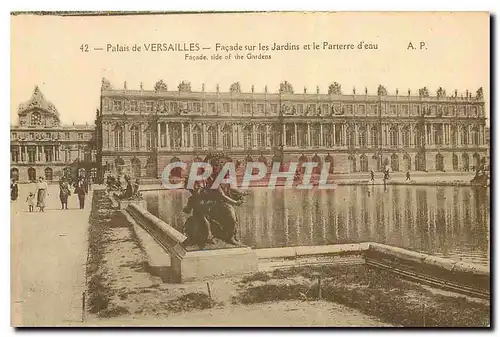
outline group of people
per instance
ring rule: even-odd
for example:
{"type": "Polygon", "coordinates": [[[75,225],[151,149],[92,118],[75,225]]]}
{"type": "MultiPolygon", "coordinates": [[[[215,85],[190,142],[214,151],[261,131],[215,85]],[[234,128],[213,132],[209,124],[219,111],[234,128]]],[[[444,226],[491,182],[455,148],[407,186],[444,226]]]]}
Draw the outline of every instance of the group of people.
{"type": "MultiPolygon", "coordinates": [[[[71,195],[71,187],[74,187],[74,194],[78,195],[79,208],[83,209],[85,205],[85,199],[91,187],[91,182],[83,177],[79,177],[72,185],[71,179],[62,177],[59,183],[59,197],[61,204],[61,209],[68,210],[68,199],[71,195]]],[[[36,206],[40,212],[44,212],[46,205],[46,200],[49,195],[48,190],[48,185],[44,177],[39,177],[37,181],[34,184],[33,188],[30,189],[26,198],[26,201],[28,205],[28,211],[33,212],[36,206]]],[[[19,196],[19,189],[16,179],[11,179],[11,200],[16,201],[19,196]]]]}
{"type": "Polygon", "coordinates": [[[139,186],[140,188],[140,182],[137,178],[133,184],[132,179],[129,175],[123,175],[123,183],[120,178],[121,177],[116,178],[113,176],[108,176],[106,179],[106,184],[108,191],[115,191],[119,193],[117,198],[124,199],[129,199],[137,197],[140,197],[139,186]]]}

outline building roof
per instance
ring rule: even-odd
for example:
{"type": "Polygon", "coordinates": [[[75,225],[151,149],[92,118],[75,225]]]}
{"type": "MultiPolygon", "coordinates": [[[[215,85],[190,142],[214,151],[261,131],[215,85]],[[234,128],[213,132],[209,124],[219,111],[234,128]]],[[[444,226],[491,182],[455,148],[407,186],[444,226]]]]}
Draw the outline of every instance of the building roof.
{"type": "Polygon", "coordinates": [[[35,86],[32,96],[29,100],[20,104],[18,109],[18,113],[21,114],[27,111],[37,108],[45,111],[54,115],[59,121],[59,113],[54,105],[49,101],[45,97],[38,86],[35,86]]]}

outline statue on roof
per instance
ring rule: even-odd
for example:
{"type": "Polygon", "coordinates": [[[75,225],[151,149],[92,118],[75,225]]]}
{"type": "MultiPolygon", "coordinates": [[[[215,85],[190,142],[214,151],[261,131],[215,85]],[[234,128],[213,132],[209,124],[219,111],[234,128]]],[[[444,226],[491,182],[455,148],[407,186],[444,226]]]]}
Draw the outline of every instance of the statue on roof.
{"type": "Polygon", "coordinates": [[[481,86],[476,92],[476,99],[483,99],[483,89],[481,86]]]}
{"type": "Polygon", "coordinates": [[[283,81],[285,82],[280,83],[279,93],[281,94],[285,93],[289,93],[293,94],[293,86],[287,81],[283,81]]]}
{"type": "Polygon", "coordinates": [[[241,89],[240,82],[234,82],[234,83],[230,85],[229,91],[232,93],[241,93],[241,89]]]}
{"type": "Polygon", "coordinates": [[[378,96],[386,96],[387,94],[387,90],[384,86],[380,85],[379,84],[377,91],[378,96]]]}
{"type": "Polygon", "coordinates": [[[178,90],[181,92],[191,92],[191,85],[189,81],[182,81],[178,86],[178,90]]]}
{"type": "Polygon", "coordinates": [[[422,87],[424,88],[419,89],[419,96],[422,97],[429,97],[429,92],[427,88],[426,87],[422,87]]]}
{"type": "Polygon", "coordinates": [[[342,95],[341,85],[337,82],[333,82],[335,83],[330,84],[328,90],[328,94],[331,95],[342,95]]]}
{"type": "Polygon", "coordinates": [[[103,77],[102,79],[101,90],[102,91],[107,90],[111,90],[112,88],[110,81],[103,77]]]}
{"type": "Polygon", "coordinates": [[[156,93],[164,91],[167,91],[168,89],[167,85],[164,83],[162,79],[161,79],[155,83],[154,89],[156,93]]]}
{"type": "Polygon", "coordinates": [[[439,87],[437,91],[437,97],[440,98],[445,98],[446,96],[446,91],[441,87],[439,87]]]}

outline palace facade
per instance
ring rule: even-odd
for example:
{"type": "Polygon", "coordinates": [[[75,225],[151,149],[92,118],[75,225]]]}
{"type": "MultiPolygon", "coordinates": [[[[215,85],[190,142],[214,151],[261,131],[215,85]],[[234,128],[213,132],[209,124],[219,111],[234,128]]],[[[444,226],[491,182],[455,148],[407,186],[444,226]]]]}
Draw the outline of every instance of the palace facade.
{"type": "Polygon", "coordinates": [[[51,102],[47,101],[39,88],[35,87],[31,98],[26,102],[19,105],[18,112],[18,123],[11,126],[10,132],[11,148],[11,177],[22,182],[34,181],[40,176],[45,177],[47,181],[58,181],[61,177],[66,176],[75,179],[77,175],[84,176],[90,176],[94,179],[98,179],[97,152],[95,144],[95,125],[61,125],[59,112],[51,102]]]}
{"type": "Polygon", "coordinates": [[[189,82],[184,81],[173,91],[161,80],[156,83],[153,90],[132,90],[127,88],[127,83],[120,89],[113,88],[110,82],[103,78],[101,89],[101,105],[96,121],[97,160],[104,173],[114,174],[126,168],[133,177],[158,178],[168,163],[178,161],[201,161],[209,151],[223,151],[236,162],[261,161],[269,165],[273,162],[304,161],[330,162],[331,173],[347,173],[375,171],[389,167],[392,171],[465,172],[480,167],[490,152],[485,130],[485,106],[482,87],[473,95],[470,91],[460,95],[456,90],[449,96],[442,87],[432,94],[425,87],[412,94],[411,90],[389,94],[383,86],[379,86],[375,94],[369,94],[367,89],[358,94],[354,88],[351,94],[343,93],[340,84],[334,83],[329,86],[327,93],[320,93],[319,87],[311,94],[305,87],[302,93],[295,92],[290,82],[282,82],[276,92],[269,92],[266,85],[264,92],[256,92],[252,85],[250,92],[242,92],[239,82],[232,84],[227,92],[220,91],[218,84],[215,91],[193,91],[189,82]]]}

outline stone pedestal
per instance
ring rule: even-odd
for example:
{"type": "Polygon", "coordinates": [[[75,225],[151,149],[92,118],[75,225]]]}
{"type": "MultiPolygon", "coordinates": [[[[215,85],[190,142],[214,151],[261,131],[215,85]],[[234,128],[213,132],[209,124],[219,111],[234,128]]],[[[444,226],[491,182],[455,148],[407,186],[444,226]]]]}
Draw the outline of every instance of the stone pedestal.
{"type": "Polygon", "coordinates": [[[171,263],[171,267],[174,274],[178,277],[177,281],[182,282],[198,280],[215,277],[226,277],[248,273],[258,272],[258,261],[257,254],[249,247],[239,247],[237,248],[232,248],[212,250],[204,250],[187,252],[183,257],[178,257],[172,256],[171,263]]]}

